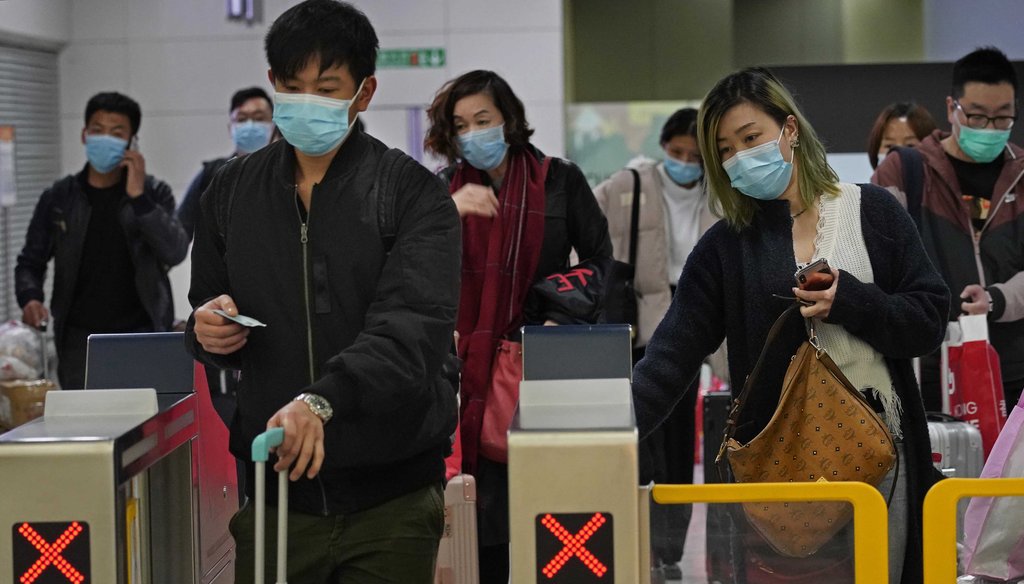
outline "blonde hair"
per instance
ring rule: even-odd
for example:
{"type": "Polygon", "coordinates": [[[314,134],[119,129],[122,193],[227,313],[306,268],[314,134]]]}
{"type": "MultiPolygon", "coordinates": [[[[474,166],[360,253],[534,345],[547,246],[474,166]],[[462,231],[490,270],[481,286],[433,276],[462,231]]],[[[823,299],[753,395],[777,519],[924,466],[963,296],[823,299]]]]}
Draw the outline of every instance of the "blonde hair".
{"type": "Polygon", "coordinates": [[[838,177],[827,161],[825,149],[809,122],[805,119],[788,90],[766,68],[754,67],[731,74],[718,82],[705,98],[698,113],[698,143],[704,162],[706,178],[713,210],[725,219],[733,229],[739,230],[750,225],[758,208],[757,203],[731,186],[731,181],[722,166],[722,160],[717,145],[718,130],[721,119],[730,109],[742,103],[748,103],[765,113],[784,128],[788,116],[795,116],[799,130],[799,147],[793,149],[801,200],[805,207],[812,205],[819,194],[839,195],[838,177]]]}

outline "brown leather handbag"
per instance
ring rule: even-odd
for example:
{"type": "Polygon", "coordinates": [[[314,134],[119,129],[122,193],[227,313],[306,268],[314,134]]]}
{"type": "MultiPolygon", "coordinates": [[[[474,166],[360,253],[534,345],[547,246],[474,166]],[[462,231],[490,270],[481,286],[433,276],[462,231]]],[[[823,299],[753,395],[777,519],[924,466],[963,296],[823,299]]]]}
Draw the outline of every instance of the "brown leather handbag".
{"type": "MultiPolygon", "coordinates": [[[[843,374],[817,341],[811,319],[806,319],[809,340],[802,344],[787,369],[778,406],[766,427],[747,444],[741,444],[733,437],[739,419],[750,392],[761,390],[759,376],[766,353],[778,335],[785,320],[800,305],[794,304],[778,318],[770,331],[764,347],[739,397],[734,400],[716,463],[726,455],[736,482],[793,482],[860,481],[877,486],[898,460],[893,440],[885,423],[843,374]]],[[[845,502],[786,502],[782,503],[744,503],[743,508],[749,523],[778,553],[792,557],[806,557],[812,555],[852,519],[852,506],[845,502]]]]}

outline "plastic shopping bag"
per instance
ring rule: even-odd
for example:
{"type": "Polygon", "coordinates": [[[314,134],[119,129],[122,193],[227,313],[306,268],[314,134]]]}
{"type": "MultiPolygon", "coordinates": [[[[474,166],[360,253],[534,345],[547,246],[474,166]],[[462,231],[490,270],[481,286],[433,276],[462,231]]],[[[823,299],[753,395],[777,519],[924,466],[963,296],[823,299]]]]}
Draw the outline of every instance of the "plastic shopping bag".
{"type": "Polygon", "coordinates": [[[989,342],[986,315],[966,315],[949,324],[946,339],[942,347],[943,362],[942,367],[944,412],[975,425],[981,432],[985,457],[989,455],[1006,419],[1006,407],[1002,384],[999,357],[989,342]]]}
{"type": "MultiPolygon", "coordinates": [[[[1004,581],[1024,577],[1024,498],[1016,497],[972,498],[964,519],[965,535],[963,563],[965,573],[1004,581]]],[[[981,478],[1024,478],[1024,395],[1010,415],[990,454],[982,473],[981,478]]]]}

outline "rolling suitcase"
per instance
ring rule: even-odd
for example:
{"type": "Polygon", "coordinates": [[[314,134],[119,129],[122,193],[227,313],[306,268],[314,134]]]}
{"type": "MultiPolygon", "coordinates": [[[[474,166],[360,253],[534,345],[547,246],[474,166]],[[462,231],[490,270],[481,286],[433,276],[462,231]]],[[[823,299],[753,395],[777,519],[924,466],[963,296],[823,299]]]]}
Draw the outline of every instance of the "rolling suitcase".
{"type": "Polygon", "coordinates": [[[477,584],[479,580],[476,515],[476,484],[473,476],[461,474],[452,478],[447,484],[444,496],[444,526],[438,552],[434,583],[439,584],[477,584]]]}
{"type": "Polygon", "coordinates": [[[726,424],[732,403],[732,396],[731,391],[708,391],[702,395],[703,454],[702,458],[703,464],[704,484],[722,483],[715,462],[724,434],[726,424]]]}
{"type": "MultiPolygon", "coordinates": [[[[746,582],[739,572],[744,563],[742,549],[736,542],[737,527],[732,513],[726,504],[707,505],[705,532],[705,567],[708,583],[729,584],[746,582]]],[[[731,391],[709,391],[702,394],[703,457],[704,484],[722,483],[715,461],[722,441],[732,401],[731,391]]]]}
{"type": "MultiPolygon", "coordinates": [[[[283,428],[272,428],[259,435],[252,442],[252,458],[255,465],[255,499],[254,503],[255,517],[255,584],[264,584],[265,520],[266,502],[265,469],[270,449],[283,443],[284,433],[283,428]]],[[[278,497],[277,544],[277,569],[276,580],[277,584],[287,584],[287,560],[286,556],[287,548],[288,478],[288,469],[279,473],[278,497]]]]}
{"type": "Polygon", "coordinates": [[[929,435],[932,446],[933,460],[936,466],[945,476],[963,478],[978,478],[982,472],[984,461],[981,433],[976,426],[945,414],[930,412],[927,414],[929,435]]]}
{"type": "MultiPolygon", "coordinates": [[[[980,430],[974,425],[945,414],[927,412],[929,436],[933,453],[933,461],[937,469],[947,477],[968,478],[980,478],[984,463],[982,436],[980,430]]],[[[957,505],[957,541],[962,542],[964,538],[963,519],[971,498],[962,498],[957,505]]]]}

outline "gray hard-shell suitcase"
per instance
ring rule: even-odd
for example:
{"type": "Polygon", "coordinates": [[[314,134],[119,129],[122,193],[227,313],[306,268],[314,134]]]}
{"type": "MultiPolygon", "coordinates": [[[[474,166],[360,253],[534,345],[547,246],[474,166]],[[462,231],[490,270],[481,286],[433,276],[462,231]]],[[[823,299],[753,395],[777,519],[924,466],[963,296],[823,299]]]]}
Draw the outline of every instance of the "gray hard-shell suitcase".
{"type": "Polygon", "coordinates": [[[932,445],[933,459],[937,469],[948,477],[969,478],[978,478],[981,474],[984,464],[984,457],[980,430],[971,424],[945,414],[931,412],[927,414],[930,441],[932,445]]]}
{"type": "MultiPolygon", "coordinates": [[[[937,469],[947,477],[968,478],[979,478],[985,463],[980,430],[973,425],[946,414],[927,412],[928,426],[933,455],[933,461],[937,469]]],[[[970,498],[962,498],[957,505],[957,541],[962,543],[964,536],[963,520],[970,498]]]]}
{"type": "MultiPolygon", "coordinates": [[[[284,439],[284,428],[272,428],[259,435],[252,442],[252,458],[255,465],[255,499],[254,503],[255,517],[255,576],[254,580],[256,584],[264,583],[265,520],[266,502],[265,469],[270,449],[280,445],[284,439]]],[[[286,556],[287,544],[288,482],[288,469],[279,472],[278,497],[276,584],[287,584],[287,560],[286,556]]]]}
{"type": "Polygon", "coordinates": [[[439,546],[434,583],[439,584],[477,584],[479,580],[477,523],[476,518],[476,504],[477,496],[475,479],[471,475],[461,474],[452,478],[447,484],[444,495],[444,528],[439,546]]]}

